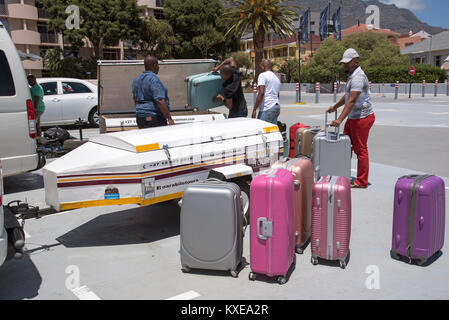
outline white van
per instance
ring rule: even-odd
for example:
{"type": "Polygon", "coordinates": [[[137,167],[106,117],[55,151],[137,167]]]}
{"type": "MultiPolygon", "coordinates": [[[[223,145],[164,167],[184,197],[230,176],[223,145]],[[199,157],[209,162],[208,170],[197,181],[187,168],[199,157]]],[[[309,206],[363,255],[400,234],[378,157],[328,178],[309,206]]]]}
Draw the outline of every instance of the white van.
{"type": "Polygon", "coordinates": [[[34,114],[30,91],[25,72],[17,51],[8,33],[0,21],[0,158],[2,163],[4,176],[8,176],[21,173],[35,170],[44,164],[39,163],[39,156],[37,151],[36,138],[36,130],[34,118],[34,114]]]}
{"type": "Polygon", "coordinates": [[[3,199],[3,182],[2,171],[1,160],[0,162],[0,266],[2,265],[5,260],[7,256],[8,250],[8,243],[7,232],[4,227],[4,220],[3,199]]]}

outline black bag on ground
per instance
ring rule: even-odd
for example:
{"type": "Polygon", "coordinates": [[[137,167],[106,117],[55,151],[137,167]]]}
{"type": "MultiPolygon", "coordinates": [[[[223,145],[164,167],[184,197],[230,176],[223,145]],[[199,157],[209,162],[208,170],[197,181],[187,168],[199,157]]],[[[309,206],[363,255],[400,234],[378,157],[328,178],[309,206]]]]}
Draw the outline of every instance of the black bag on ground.
{"type": "Polygon", "coordinates": [[[58,127],[53,127],[44,132],[44,136],[46,139],[53,140],[57,140],[62,144],[67,140],[71,138],[70,133],[66,130],[62,128],[58,127]]]}

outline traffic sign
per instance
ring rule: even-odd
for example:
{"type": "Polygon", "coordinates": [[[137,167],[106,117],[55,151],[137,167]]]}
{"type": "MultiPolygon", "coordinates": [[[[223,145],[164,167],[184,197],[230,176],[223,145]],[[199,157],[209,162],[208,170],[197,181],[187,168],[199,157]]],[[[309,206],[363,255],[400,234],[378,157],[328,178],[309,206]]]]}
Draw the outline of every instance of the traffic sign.
{"type": "Polygon", "coordinates": [[[414,76],[416,72],[416,71],[415,67],[411,66],[413,67],[410,67],[409,71],[409,75],[412,76],[414,76]]]}

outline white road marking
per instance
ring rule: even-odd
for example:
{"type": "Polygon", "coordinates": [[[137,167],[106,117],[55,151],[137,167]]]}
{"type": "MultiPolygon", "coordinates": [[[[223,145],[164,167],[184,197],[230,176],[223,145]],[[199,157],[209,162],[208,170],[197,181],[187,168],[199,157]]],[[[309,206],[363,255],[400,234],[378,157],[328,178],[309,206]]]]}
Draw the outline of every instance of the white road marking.
{"type": "Polygon", "coordinates": [[[353,172],[356,172],[357,174],[357,170],[355,169],[350,170],[353,172]]]}
{"type": "Polygon", "coordinates": [[[25,235],[25,239],[28,239],[32,237],[24,230],[23,230],[25,235]]]}
{"type": "Polygon", "coordinates": [[[201,296],[200,294],[194,291],[190,291],[185,293],[166,299],[167,300],[191,300],[201,296]]]}
{"type": "Polygon", "coordinates": [[[99,297],[86,286],[84,286],[74,289],[72,289],[72,293],[80,300],[101,300],[99,297]]]}

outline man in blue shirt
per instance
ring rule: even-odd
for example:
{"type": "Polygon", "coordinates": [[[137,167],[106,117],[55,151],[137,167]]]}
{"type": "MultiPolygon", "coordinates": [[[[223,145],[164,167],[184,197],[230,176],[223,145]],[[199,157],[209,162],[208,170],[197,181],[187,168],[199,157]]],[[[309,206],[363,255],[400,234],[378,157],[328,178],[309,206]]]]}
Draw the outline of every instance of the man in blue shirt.
{"type": "Polygon", "coordinates": [[[145,67],[145,71],[133,81],[132,88],[136,110],[136,116],[139,129],[163,126],[170,125],[175,125],[170,113],[170,106],[167,89],[156,75],[159,73],[159,64],[157,58],[151,56],[147,56],[144,61],[145,67]]]}

